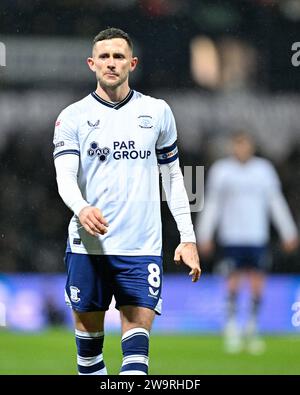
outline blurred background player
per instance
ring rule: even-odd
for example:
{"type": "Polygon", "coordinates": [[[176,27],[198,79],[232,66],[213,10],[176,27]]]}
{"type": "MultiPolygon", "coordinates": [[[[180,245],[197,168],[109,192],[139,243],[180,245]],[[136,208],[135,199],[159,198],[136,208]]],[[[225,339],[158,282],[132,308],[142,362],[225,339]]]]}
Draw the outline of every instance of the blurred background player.
{"type": "Polygon", "coordinates": [[[129,86],[129,74],[135,70],[138,60],[133,54],[133,44],[127,33],[119,29],[111,28],[102,31],[94,38],[92,56],[88,58],[88,66],[96,74],[97,89],[81,100],[69,106],[61,112],[56,123],[54,142],[54,156],[59,194],[65,203],[74,213],[69,226],[69,235],[65,261],[67,266],[66,301],[72,307],[75,323],[78,370],[79,374],[107,375],[102,351],[104,339],[104,318],[114,295],[121,319],[123,360],[120,375],[148,374],[149,333],[156,313],[161,314],[162,262],[162,245],[158,165],[161,172],[168,203],[181,237],[181,242],[175,252],[174,260],[190,267],[193,282],[200,278],[200,269],[195,236],[191,219],[189,204],[179,164],[177,144],[177,132],[174,117],[166,102],[134,91],[129,86]]]}
{"type": "Polygon", "coordinates": [[[239,131],[232,135],[230,140],[231,156],[216,161],[209,170],[204,208],[199,218],[197,229],[200,252],[203,256],[210,256],[215,250],[214,234],[217,230],[217,240],[221,248],[223,259],[227,266],[227,288],[228,294],[225,331],[225,350],[232,353],[241,351],[245,345],[251,353],[260,353],[264,351],[264,343],[257,333],[257,321],[264,286],[265,272],[268,268],[268,247],[270,222],[271,218],[282,240],[282,247],[287,254],[293,251],[298,247],[298,232],[286,201],[281,191],[279,178],[272,164],[267,160],[254,155],[255,147],[253,139],[247,132],[239,131]],[[251,303],[249,317],[246,324],[243,340],[241,331],[237,323],[237,300],[242,277],[245,272],[250,283],[251,295],[251,303]]]}

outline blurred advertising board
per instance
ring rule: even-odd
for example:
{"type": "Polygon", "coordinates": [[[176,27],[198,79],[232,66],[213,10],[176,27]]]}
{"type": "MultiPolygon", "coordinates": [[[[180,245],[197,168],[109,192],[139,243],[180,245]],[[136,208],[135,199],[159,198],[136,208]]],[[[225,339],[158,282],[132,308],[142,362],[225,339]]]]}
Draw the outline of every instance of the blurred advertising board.
{"type": "MultiPolygon", "coordinates": [[[[65,276],[61,274],[1,274],[0,279],[0,327],[15,330],[33,331],[45,329],[50,325],[63,325],[72,327],[72,317],[70,308],[65,305],[64,298],[64,290],[65,276]]],[[[184,275],[165,275],[163,290],[163,314],[156,318],[153,330],[164,332],[188,332],[221,333],[223,329],[225,317],[226,285],[224,278],[220,276],[204,275],[198,283],[192,284],[190,278],[184,275]]],[[[263,302],[258,325],[263,333],[300,333],[300,276],[284,275],[274,275],[267,278],[263,302]]],[[[239,299],[239,320],[241,328],[246,321],[250,297],[248,284],[244,282],[239,299]]],[[[107,314],[106,329],[119,331],[119,313],[114,307],[114,299],[107,314]]]]}

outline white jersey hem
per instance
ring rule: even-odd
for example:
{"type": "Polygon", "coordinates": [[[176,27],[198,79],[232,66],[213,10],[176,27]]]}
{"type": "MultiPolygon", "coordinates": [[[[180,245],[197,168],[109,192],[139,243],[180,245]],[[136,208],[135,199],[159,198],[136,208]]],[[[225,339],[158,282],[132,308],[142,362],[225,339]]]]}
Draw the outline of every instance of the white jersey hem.
{"type": "Polygon", "coordinates": [[[161,250],[160,252],[156,251],[134,250],[129,251],[127,250],[115,250],[109,251],[90,250],[88,251],[84,249],[75,248],[77,249],[71,248],[71,252],[74,253],[84,254],[91,255],[113,255],[134,256],[161,256],[161,250]]]}

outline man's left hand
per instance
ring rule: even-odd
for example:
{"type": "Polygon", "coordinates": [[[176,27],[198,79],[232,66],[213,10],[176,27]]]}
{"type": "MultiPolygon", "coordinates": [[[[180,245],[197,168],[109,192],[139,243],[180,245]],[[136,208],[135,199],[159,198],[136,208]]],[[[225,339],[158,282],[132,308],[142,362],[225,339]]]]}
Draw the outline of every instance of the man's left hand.
{"type": "Polygon", "coordinates": [[[175,251],[174,258],[175,263],[178,264],[183,263],[192,269],[188,275],[192,276],[192,281],[195,282],[199,280],[201,274],[200,261],[198,253],[196,244],[192,242],[185,242],[179,244],[175,251]]]}

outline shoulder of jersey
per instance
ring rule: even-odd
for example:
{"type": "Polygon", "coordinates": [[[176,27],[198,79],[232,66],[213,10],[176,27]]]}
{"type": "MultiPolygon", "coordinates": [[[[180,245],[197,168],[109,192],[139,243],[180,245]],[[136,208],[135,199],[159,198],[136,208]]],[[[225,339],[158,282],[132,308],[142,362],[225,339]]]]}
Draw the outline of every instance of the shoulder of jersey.
{"type": "Polygon", "coordinates": [[[78,101],[75,102],[66,107],[62,112],[62,114],[67,115],[73,116],[80,115],[83,111],[88,110],[93,102],[94,99],[93,99],[91,95],[87,95],[87,96],[78,101]]]}
{"type": "Polygon", "coordinates": [[[230,157],[227,157],[216,160],[212,165],[211,168],[215,170],[215,171],[217,170],[221,171],[223,169],[230,167],[235,163],[233,159],[230,157]]]}
{"type": "Polygon", "coordinates": [[[253,159],[253,163],[254,163],[258,166],[264,167],[264,168],[268,169],[272,168],[273,169],[274,167],[271,161],[265,158],[257,157],[259,156],[254,156],[253,159]]]}
{"type": "Polygon", "coordinates": [[[156,106],[157,108],[161,108],[167,106],[167,104],[165,100],[153,97],[153,96],[146,95],[141,93],[137,91],[135,91],[135,99],[138,100],[142,100],[147,103],[148,103],[152,106],[156,106]]]}
{"type": "Polygon", "coordinates": [[[226,177],[229,174],[233,174],[236,170],[237,161],[232,157],[225,157],[215,161],[212,165],[210,169],[210,173],[211,173],[213,177],[222,178],[226,177]]]}

